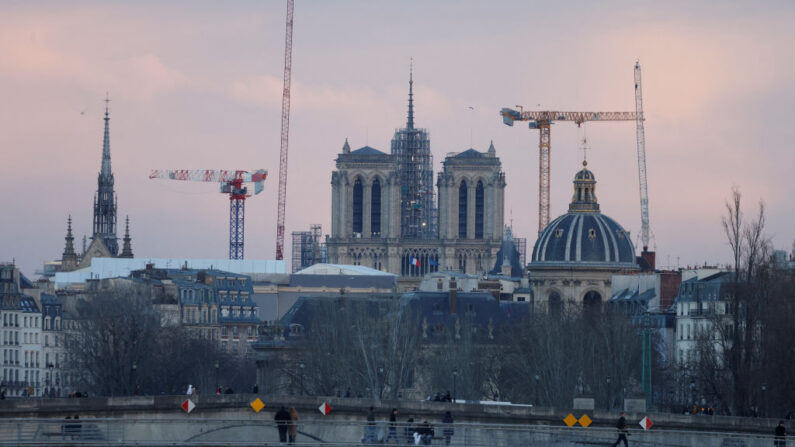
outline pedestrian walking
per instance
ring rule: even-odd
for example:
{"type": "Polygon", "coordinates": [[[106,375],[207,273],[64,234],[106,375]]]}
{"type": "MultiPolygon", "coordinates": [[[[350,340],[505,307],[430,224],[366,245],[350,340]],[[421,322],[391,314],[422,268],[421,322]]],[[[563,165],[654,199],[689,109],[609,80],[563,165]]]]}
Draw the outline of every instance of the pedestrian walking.
{"type": "Polygon", "coordinates": [[[283,405],[280,410],[275,413],[274,419],[276,423],[278,431],[279,437],[280,442],[283,443],[287,442],[287,434],[289,425],[291,420],[290,418],[290,414],[283,405]]]}
{"type": "Polygon", "coordinates": [[[396,444],[400,444],[397,433],[397,418],[398,412],[397,408],[393,408],[390,415],[389,421],[388,434],[385,443],[389,443],[391,439],[395,439],[394,440],[396,444]]]}
{"type": "Polygon", "coordinates": [[[452,436],[454,435],[453,418],[450,411],[447,411],[444,415],[442,420],[443,426],[443,435],[445,439],[445,445],[450,445],[452,436]]]}
{"type": "Polygon", "coordinates": [[[786,429],[784,425],[783,426],[783,421],[779,421],[778,425],[775,429],[774,434],[774,447],[786,447],[786,429]]]}
{"type": "Polygon", "coordinates": [[[288,428],[288,443],[291,444],[295,443],[297,433],[298,425],[298,419],[299,419],[297,410],[293,406],[289,410],[290,421],[288,428]]]}
{"type": "Polygon", "coordinates": [[[628,443],[627,436],[628,431],[626,421],[626,416],[624,412],[622,412],[620,417],[617,422],[618,438],[612,447],[617,447],[619,443],[623,440],[624,446],[628,447],[628,443]]]}
{"type": "Polygon", "coordinates": [[[365,435],[362,443],[369,444],[373,444],[376,442],[376,438],[375,434],[376,428],[374,408],[373,406],[370,406],[366,417],[367,421],[365,428],[365,435]]]}

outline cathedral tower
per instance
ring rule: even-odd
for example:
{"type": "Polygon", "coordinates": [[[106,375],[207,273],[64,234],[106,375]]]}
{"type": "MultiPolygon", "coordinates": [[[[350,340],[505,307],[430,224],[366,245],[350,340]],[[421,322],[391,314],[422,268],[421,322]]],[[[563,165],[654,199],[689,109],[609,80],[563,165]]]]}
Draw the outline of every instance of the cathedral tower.
{"type": "Polygon", "coordinates": [[[414,126],[413,91],[413,68],[410,72],[407,127],[396,130],[391,145],[391,153],[397,157],[399,183],[401,187],[400,220],[401,237],[406,238],[428,239],[437,237],[436,214],[433,179],[433,158],[431,154],[429,135],[427,129],[419,129],[414,126]]]}
{"type": "Polygon", "coordinates": [[[118,242],[116,234],[117,212],[116,198],[114,190],[114,177],[111,168],[109,133],[109,120],[108,105],[109,99],[106,98],[106,102],[104,122],[104,132],[101,170],[98,176],[98,188],[94,199],[93,230],[92,239],[101,238],[112,256],[116,256],[118,252],[118,242]]]}

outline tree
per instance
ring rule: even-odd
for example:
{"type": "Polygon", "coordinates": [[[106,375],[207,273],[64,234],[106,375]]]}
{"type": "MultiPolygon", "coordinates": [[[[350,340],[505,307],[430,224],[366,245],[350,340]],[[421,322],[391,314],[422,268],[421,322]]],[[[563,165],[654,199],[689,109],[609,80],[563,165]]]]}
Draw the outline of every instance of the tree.
{"type": "Polygon", "coordinates": [[[302,339],[298,342],[294,356],[282,363],[281,372],[288,377],[299,391],[317,395],[340,395],[349,389],[355,394],[378,399],[387,397],[398,398],[402,389],[411,385],[419,348],[418,321],[411,311],[394,298],[353,298],[342,296],[335,299],[326,298],[305,303],[311,310],[312,314],[323,318],[314,318],[302,339]]]}
{"type": "MultiPolygon", "coordinates": [[[[100,395],[129,395],[136,392],[148,394],[182,394],[190,383],[198,387],[204,392],[212,392],[215,381],[214,361],[219,359],[229,373],[228,379],[235,379],[231,371],[254,371],[252,366],[241,368],[246,360],[221,353],[213,341],[201,338],[189,329],[178,326],[162,326],[160,316],[152,304],[152,288],[128,284],[117,284],[110,288],[91,291],[86,299],[77,303],[76,329],[66,332],[67,366],[78,390],[100,395]]],[[[253,372],[226,383],[233,385],[253,384],[253,372]]]]}
{"type": "Polygon", "coordinates": [[[574,395],[581,390],[597,397],[610,395],[610,400],[615,400],[633,391],[640,378],[641,350],[640,329],[633,326],[627,317],[616,312],[604,312],[597,318],[573,303],[566,303],[559,315],[531,314],[528,319],[511,328],[506,335],[510,341],[502,358],[498,383],[501,396],[513,402],[532,402],[537,405],[556,406],[570,406],[574,395]],[[608,386],[607,377],[612,380],[608,386]]]}

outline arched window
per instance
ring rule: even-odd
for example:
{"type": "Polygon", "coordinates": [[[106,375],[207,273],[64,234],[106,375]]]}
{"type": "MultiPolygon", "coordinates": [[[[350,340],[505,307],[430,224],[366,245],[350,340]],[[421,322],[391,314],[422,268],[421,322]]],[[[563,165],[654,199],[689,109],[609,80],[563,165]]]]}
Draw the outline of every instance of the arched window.
{"type": "Polygon", "coordinates": [[[475,207],[475,239],[482,239],[484,234],[484,188],[482,182],[478,181],[476,188],[475,207]]]}
{"type": "Polygon", "coordinates": [[[371,233],[372,237],[380,237],[381,229],[381,187],[379,179],[376,178],[373,182],[371,189],[371,233]]]}
{"type": "Polygon", "coordinates": [[[558,292],[553,292],[549,294],[548,302],[548,306],[549,314],[557,316],[561,314],[562,308],[562,300],[558,292]]]}
{"type": "Polygon", "coordinates": [[[358,177],[355,181],[353,191],[353,209],[352,232],[360,234],[363,232],[363,188],[361,180],[358,177]]]}
{"type": "Polygon", "coordinates": [[[598,292],[594,291],[590,291],[585,294],[583,301],[583,309],[585,317],[593,317],[597,315],[601,312],[602,301],[602,297],[598,292]]]}
{"type": "Polygon", "coordinates": [[[467,238],[467,208],[468,194],[466,182],[462,181],[459,188],[459,204],[458,209],[459,225],[458,238],[467,238]]]}

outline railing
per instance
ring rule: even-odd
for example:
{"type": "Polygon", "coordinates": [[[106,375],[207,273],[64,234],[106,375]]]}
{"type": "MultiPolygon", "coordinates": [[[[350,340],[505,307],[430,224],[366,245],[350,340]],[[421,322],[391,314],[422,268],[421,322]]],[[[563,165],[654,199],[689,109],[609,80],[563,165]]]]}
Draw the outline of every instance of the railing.
{"type": "MultiPolygon", "coordinates": [[[[186,445],[249,446],[278,445],[279,431],[270,414],[263,412],[242,420],[207,419],[195,418],[185,414],[167,419],[90,419],[0,419],[0,445],[126,445],[171,446],[186,445]]],[[[427,435],[430,445],[446,445],[448,434],[452,446],[572,446],[612,444],[618,436],[615,429],[537,425],[464,423],[444,424],[436,420],[425,426],[423,420],[413,424],[399,423],[392,425],[386,421],[379,421],[371,425],[366,422],[337,419],[312,414],[298,421],[296,441],[298,445],[320,445],[385,444],[414,445],[416,437],[427,435]],[[432,434],[425,429],[432,428],[432,434]]],[[[654,446],[691,446],[718,447],[725,446],[768,447],[773,445],[773,436],[753,436],[729,433],[656,430],[643,431],[639,428],[630,430],[630,441],[633,445],[654,446]]]]}

